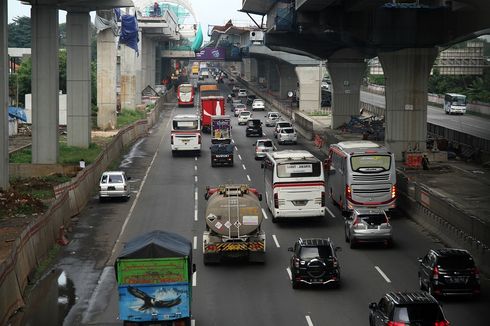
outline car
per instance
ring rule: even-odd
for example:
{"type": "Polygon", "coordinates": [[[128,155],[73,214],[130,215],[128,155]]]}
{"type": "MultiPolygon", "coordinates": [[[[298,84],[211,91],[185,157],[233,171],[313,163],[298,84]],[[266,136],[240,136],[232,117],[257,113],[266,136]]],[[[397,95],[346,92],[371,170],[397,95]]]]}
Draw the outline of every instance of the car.
{"type": "Polygon", "coordinates": [[[457,295],[457,294],[479,296],[480,294],[480,282],[479,271],[472,256],[467,250],[451,248],[443,248],[441,249],[431,249],[425,256],[418,259],[419,263],[419,267],[418,276],[420,289],[427,291],[434,296],[457,295]]]}
{"type": "Polygon", "coordinates": [[[250,111],[244,110],[242,112],[241,110],[238,116],[238,124],[241,125],[245,125],[250,118],[252,117],[252,113],[250,111]]]}
{"type": "Polygon", "coordinates": [[[264,100],[260,99],[255,99],[252,104],[252,111],[260,110],[263,111],[265,110],[265,104],[264,100]]]}
{"type": "Polygon", "coordinates": [[[395,326],[400,325],[426,325],[449,326],[449,322],[445,318],[442,308],[436,299],[428,293],[422,292],[391,292],[384,295],[377,304],[376,302],[369,303],[369,326],[391,325],[395,326]]]}
{"type": "Polygon", "coordinates": [[[236,94],[232,92],[233,93],[228,94],[227,97],[227,102],[229,103],[233,101],[236,96],[236,94]]]}
{"type": "Polygon", "coordinates": [[[392,227],[389,221],[389,219],[385,211],[381,209],[371,208],[355,208],[350,216],[346,217],[345,220],[344,227],[345,241],[350,243],[350,247],[355,248],[359,243],[376,242],[383,242],[387,247],[391,247],[393,242],[392,231],[392,227]]]}
{"type": "Polygon", "coordinates": [[[265,125],[271,127],[275,126],[276,122],[279,121],[280,117],[281,117],[279,113],[277,112],[268,112],[268,113],[265,117],[265,125]]]}
{"type": "Polygon", "coordinates": [[[288,127],[292,127],[292,124],[290,122],[286,121],[276,121],[275,125],[274,134],[274,138],[277,138],[277,135],[279,131],[279,129],[288,127]]]}
{"type": "Polygon", "coordinates": [[[330,239],[312,238],[305,239],[299,238],[295,243],[293,247],[287,249],[293,253],[290,261],[290,265],[292,288],[296,289],[301,285],[325,285],[330,284],[338,287],[340,284],[340,266],[337,257],[336,252],[341,250],[341,247],[336,247],[330,239]]]}
{"type": "Polygon", "coordinates": [[[261,138],[263,139],[258,139],[253,145],[255,148],[255,159],[257,160],[265,157],[267,152],[271,152],[275,150],[272,140],[267,138],[261,138]]]}
{"type": "Polygon", "coordinates": [[[262,127],[262,123],[260,119],[249,119],[246,124],[247,125],[246,132],[246,137],[248,137],[254,135],[261,137],[263,134],[262,127]]]}
{"type": "Polygon", "coordinates": [[[237,104],[234,109],[234,113],[235,117],[238,117],[240,113],[240,112],[248,110],[247,109],[245,105],[240,103],[241,104],[237,104]]]}
{"type": "Polygon", "coordinates": [[[247,91],[244,89],[239,89],[238,92],[238,97],[247,97],[247,91]]]}
{"type": "Polygon", "coordinates": [[[252,105],[253,101],[257,98],[256,95],[252,95],[254,94],[250,95],[247,96],[246,105],[252,105]]]}
{"type": "Polygon", "coordinates": [[[126,176],[125,172],[121,171],[105,171],[101,176],[99,183],[99,201],[102,202],[106,199],[111,198],[122,198],[129,201],[131,191],[130,186],[128,182],[131,178],[126,176]]]}
{"type": "Polygon", "coordinates": [[[278,131],[277,135],[277,139],[279,144],[283,144],[288,143],[297,144],[297,133],[293,127],[286,127],[284,128],[280,128],[278,131]]]}
{"type": "Polygon", "coordinates": [[[235,85],[232,87],[232,91],[234,92],[238,92],[239,90],[239,86],[235,85]]]}

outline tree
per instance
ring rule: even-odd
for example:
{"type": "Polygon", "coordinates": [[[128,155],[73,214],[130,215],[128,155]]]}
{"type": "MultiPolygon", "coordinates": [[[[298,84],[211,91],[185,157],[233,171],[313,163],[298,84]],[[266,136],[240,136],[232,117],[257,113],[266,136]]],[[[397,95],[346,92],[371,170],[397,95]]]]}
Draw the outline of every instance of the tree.
{"type": "Polygon", "coordinates": [[[28,48],[32,47],[31,46],[31,21],[30,17],[24,16],[14,18],[12,23],[8,24],[8,47],[28,48]]]}

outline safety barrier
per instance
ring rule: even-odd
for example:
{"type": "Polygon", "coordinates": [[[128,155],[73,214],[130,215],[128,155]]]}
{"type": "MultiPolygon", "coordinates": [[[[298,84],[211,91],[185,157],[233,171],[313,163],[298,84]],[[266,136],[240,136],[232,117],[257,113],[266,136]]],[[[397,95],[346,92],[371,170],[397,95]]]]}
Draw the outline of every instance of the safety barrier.
{"type": "Polygon", "coordinates": [[[88,201],[97,183],[102,172],[108,167],[111,162],[120,157],[125,147],[147,134],[148,130],[156,123],[161,102],[158,101],[154,110],[147,114],[147,118],[136,122],[122,129],[118,133],[94,162],[78,173],[71,181],[55,187],[55,199],[45,214],[28,224],[13,244],[9,256],[0,263],[0,325],[7,325],[8,318],[25,304],[23,295],[29,281],[30,274],[42,261],[60,237],[60,227],[68,226],[72,217],[78,214],[88,201]]]}

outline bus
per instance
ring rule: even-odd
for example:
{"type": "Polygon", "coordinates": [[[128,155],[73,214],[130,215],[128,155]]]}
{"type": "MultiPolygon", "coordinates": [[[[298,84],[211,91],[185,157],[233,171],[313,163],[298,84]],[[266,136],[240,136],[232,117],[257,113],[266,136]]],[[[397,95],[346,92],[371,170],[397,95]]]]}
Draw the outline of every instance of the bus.
{"type": "Polygon", "coordinates": [[[328,187],[330,196],[335,205],[339,206],[344,216],[348,214],[356,208],[364,207],[367,208],[378,208],[389,211],[396,207],[397,190],[396,185],[396,173],[394,153],[391,153],[387,148],[370,141],[347,141],[333,144],[329,148],[328,157],[325,163],[325,167],[328,177],[328,187]]]}
{"type": "Polygon", "coordinates": [[[193,85],[186,83],[184,84],[180,84],[177,89],[177,92],[178,106],[194,106],[194,95],[195,97],[193,85]]]}
{"type": "Polygon", "coordinates": [[[195,114],[181,114],[175,116],[172,121],[171,138],[171,145],[172,155],[175,156],[179,152],[193,152],[197,155],[200,155],[202,139],[200,121],[200,117],[195,114]]]}
{"type": "Polygon", "coordinates": [[[264,176],[266,203],[272,215],[272,222],[276,223],[279,219],[316,217],[323,218],[326,210],[325,205],[325,192],[324,171],[322,162],[307,151],[303,150],[282,150],[284,151],[270,152],[267,153],[261,166],[264,170],[264,176]]]}
{"type": "Polygon", "coordinates": [[[199,74],[199,66],[198,64],[194,64],[191,69],[191,71],[192,75],[197,77],[199,74]]]}
{"type": "Polygon", "coordinates": [[[444,96],[444,112],[447,114],[451,114],[456,113],[465,114],[467,105],[466,96],[461,94],[451,93],[446,93],[444,96]]]}

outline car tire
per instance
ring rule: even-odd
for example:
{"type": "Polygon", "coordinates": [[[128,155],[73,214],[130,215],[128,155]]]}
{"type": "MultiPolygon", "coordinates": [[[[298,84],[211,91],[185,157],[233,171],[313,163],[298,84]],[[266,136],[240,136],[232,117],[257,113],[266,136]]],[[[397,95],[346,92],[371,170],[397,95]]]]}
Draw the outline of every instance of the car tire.
{"type": "Polygon", "coordinates": [[[103,197],[99,197],[99,201],[100,203],[104,203],[105,202],[105,198],[103,197]]]}
{"type": "Polygon", "coordinates": [[[300,287],[300,283],[296,281],[293,279],[292,278],[291,285],[292,283],[292,288],[295,289],[299,289],[300,287]]]}
{"type": "Polygon", "coordinates": [[[274,224],[278,222],[278,221],[277,217],[272,216],[272,221],[274,224]]]}
{"type": "Polygon", "coordinates": [[[350,238],[350,248],[352,249],[356,249],[357,246],[356,241],[355,239],[350,238]]]}

